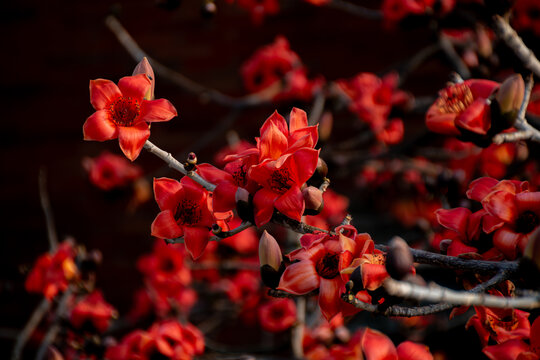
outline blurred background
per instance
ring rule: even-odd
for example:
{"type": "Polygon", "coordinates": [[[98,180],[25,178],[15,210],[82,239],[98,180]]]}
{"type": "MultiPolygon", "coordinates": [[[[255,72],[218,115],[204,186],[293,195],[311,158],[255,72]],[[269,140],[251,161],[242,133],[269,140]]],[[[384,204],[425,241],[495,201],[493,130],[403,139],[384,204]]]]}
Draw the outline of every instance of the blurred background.
{"type": "MultiPolygon", "coordinates": [[[[0,166],[2,170],[0,197],[2,202],[0,266],[0,355],[9,354],[17,331],[24,325],[40,298],[24,291],[24,278],[37,256],[48,249],[47,230],[38,189],[38,173],[44,169],[55,225],[60,239],[70,236],[89,249],[101,249],[103,261],[98,273],[98,284],[108,300],[122,313],[130,309],[133,291],[140,286],[141,278],[135,267],[137,257],[151,249],[150,225],[158,211],[157,205],[151,200],[128,212],[129,196],[121,192],[104,192],[91,185],[82,164],[83,157],[96,157],[104,150],[121,155],[117,141],[101,143],[82,141],[82,126],[86,118],[94,112],[89,102],[89,79],[104,78],[117,82],[119,78],[131,74],[136,63],[104,24],[105,17],[113,12],[146,53],[165,65],[203,85],[233,96],[246,95],[239,68],[261,46],[272,43],[277,35],[284,35],[313,76],[321,75],[328,80],[349,78],[360,72],[383,73],[401,64],[433,41],[433,35],[424,26],[400,31],[385,31],[379,21],[363,19],[334,8],[316,7],[301,1],[282,1],[280,13],[266,17],[260,26],[253,24],[249,13],[235,5],[217,0],[217,12],[211,19],[201,16],[202,1],[125,0],[51,1],[11,1],[0,4],[0,28],[3,33],[0,83],[2,118],[0,166]]],[[[152,127],[151,141],[182,159],[191,151],[196,152],[200,162],[211,162],[216,151],[227,144],[226,130],[234,128],[240,137],[252,141],[264,120],[276,109],[286,115],[294,105],[309,111],[313,104],[287,101],[244,110],[231,119],[232,110],[187,93],[156,73],[156,98],[168,98],[178,108],[179,118],[152,127]]],[[[333,189],[352,198],[353,223],[362,231],[370,232],[376,241],[385,242],[393,235],[403,233],[404,229],[387,215],[373,215],[370,203],[361,203],[363,196],[354,192],[350,176],[332,182],[333,189]]],[[[408,77],[401,87],[418,97],[435,95],[447,80],[451,68],[443,56],[434,56],[408,77]]],[[[143,151],[136,161],[149,179],[158,176],[178,177],[152,155],[143,151]]],[[[405,127],[405,139],[423,132],[423,115],[408,118],[405,127]]],[[[333,139],[347,138],[354,122],[335,120],[333,139]]],[[[363,6],[374,8],[380,6],[379,1],[362,1],[363,6]]]]}

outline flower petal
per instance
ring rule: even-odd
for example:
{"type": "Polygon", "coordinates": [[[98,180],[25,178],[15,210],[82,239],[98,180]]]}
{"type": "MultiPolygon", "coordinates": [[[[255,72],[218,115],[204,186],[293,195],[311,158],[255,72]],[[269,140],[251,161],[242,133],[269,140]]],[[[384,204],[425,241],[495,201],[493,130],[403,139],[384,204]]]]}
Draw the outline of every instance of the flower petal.
{"type": "Polygon", "coordinates": [[[270,123],[266,130],[261,135],[259,144],[260,156],[260,162],[267,159],[276,160],[287,150],[288,145],[287,138],[274,123],[270,123]]]}
{"type": "Polygon", "coordinates": [[[317,273],[313,262],[306,260],[302,260],[287,267],[281,277],[278,289],[288,292],[295,295],[301,295],[306,294],[318,288],[319,286],[319,277],[317,273]]]}
{"type": "Polygon", "coordinates": [[[433,356],[430,352],[428,347],[426,345],[415,343],[410,341],[406,341],[397,346],[397,351],[399,360],[433,360],[433,356]]]}
{"type": "Polygon", "coordinates": [[[285,137],[288,137],[289,133],[289,132],[286,120],[279,114],[276,110],[265,122],[261,127],[260,131],[261,137],[263,134],[271,124],[275,125],[279,130],[285,137]]]}
{"type": "Polygon", "coordinates": [[[466,194],[469,199],[474,200],[481,202],[492,190],[493,187],[497,185],[498,180],[490,177],[482,177],[471,182],[467,191],[466,194]]]}
{"type": "Polygon", "coordinates": [[[294,185],[282,195],[276,199],[274,203],[274,207],[283,214],[288,217],[295,220],[300,221],[305,208],[305,205],[302,193],[300,189],[297,185],[294,185]]]}
{"type": "Polygon", "coordinates": [[[117,127],[114,123],[109,120],[108,113],[106,110],[99,110],[90,116],[86,121],[83,126],[83,132],[84,140],[88,140],[103,141],[110,140],[118,137],[117,127]]]}
{"type": "Polygon", "coordinates": [[[515,201],[515,195],[505,191],[494,191],[489,194],[482,200],[482,204],[485,210],[492,215],[496,216],[500,219],[508,223],[513,223],[516,219],[518,215],[518,210],[515,201]]]}
{"type": "Polygon", "coordinates": [[[493,245],[503,253],[506,259],[512,260],[516,258],[517,250],[517,246],[520,240],[521,234],[516,233],[506,226],[501,228],[494,233],[493,240],[493,245]]]}
{"type": "Polygon", "coordinates": [[[519,355],[528,351],[529,347],[526,343],[520,340],[514,339],[516,340],[510,340],[500,344],[488,346],[483,348],[483,352],[489,359],[494,360],[513,360],[517,359],[519,355]]]}
{"type": "Polygon", "coordinates": [[[166,239],[173,239],[183,235],[182,228],[178,226],[172,212],[170,210],[166,210],[159,213],[156,217],[151,226],[151,235],[159,238],[166,239]]]}
{"type": "Polygon", "coordinates": [[[306,128],[308,125],[308,121],[306,112],[298,108],[294,107],[293,107],[290,113],[289,125],[289,129],[290,133],[292,133],[300,129],[306,128]]]}
{"type": "Polygon", "coordinates": [[[274,204],[275,200],[279,197],[279,195],[268,189],[263,188],[256,192],[253,199],[254,209],[255,214],[254,215],[256,226],[259,227],[269,222],[272,217],[274,209],[274,204]]]}
{"type": "Polygon", "coordinates": [[[155,199],[161,211],[168,210],[175,211],[178,204],[177,196],[178,192],[182,189],[182,185],[176,180],[167,178],[159,178],[154,180],[153,188],[155,196],[155,199]]]}
{"type": "Polygon", "coordinates": [[[385,265],[379,264],[375,264],[365,263],[361,265],[361,272],[363,285],[365,289],[370,290],[374,290],[378,288],[382,285],[383,281],[389,277],[389,274],[387,273],[385,265]]]}
{"type": "Polygon", "coordinates": [[[362,350],[364,354],[366,360],[397,360],[398,358],[396,349],[392,341],[385,335],[379,331],[368,328],[366,328],[362,334],[361,343],[362,350]]]}
{"type": "Polygon", "coordinates": [[[169,121],[174,117],[178,115],[177,111],[173,105],[169,101],[165,99],[159,99],[155,100],[147,101],[142,101],[141,108],[140,119],[147,122],[158,122],[169,121]]]}
{"type": "MultiPolygon", "coordinates": [[[[306,148],[302,148],[295,152],[292,156],[294,161],[297,184],[300,186],[306,182],[312,176],[316,169],[318,161],[319,154],[319,150],[317,150],[306,148]]],[[[291,163],[291,167],[293,166],[291,163]]]]}
{"type": "Polygon", "coordinates": [[[448,210],[444,209],[440,209],[435,212],[437,217],[438,222],[444,227],[448,229],[452,230],[460,234],[463,240],[467,238],[467,228],[469,216],[471,215],[471,211],[466,208],[460,207],[458,208],[450,209],[448,210]]]}
{"type": "Polygon", "coordinates": [[[341,307],[342,301],[340,297],[340,290],[342,283],[340,276],[330,279],[320,278],[319,297],[319,304],[321,311],[324,316],[328,321],[341,311],[341,307]]]}
{"type": "Polygon", "coordinates": [[[118,86],[124,97],[130,97],[135,99],[141,101],[151,87],[151,82],[145,73],[132,76],[127,76],[120,79],[118,83],[118,86]]]}
{"type": "Polygon", "coordinates": [[[91,79],[89,88],[90,90],[90,101],[95,110],[101,110],[106,108],[108,104],[112,102],[116,98],[122,96],[122,94],[120,90],[116,84],[109,80],[103,79],[97,79],[92,81],[91,79]]]}
{"type": "Polygon", "coordinates": [[[491,119],[489,113],[489,107],[486,102],[486,99],[478,98],[470,105],[461,114],[456,117],[455,121],[455,125],[459,128],[463,128],[468,130],[476,134],[485,135],[491,126],[491,119]]]}
{"type": "Polygon", "coordinates": [[[428,111],[426,117],[426,126],[430,131],[442,134],[451,135],[460,135],[460,131],[456,128],[455,123],[456,114],[450,113],[440,114],[437,104],[433,104],[428,111]]]}
{"type": "Polygon", "coordinates": [[[203,253],[208,243],[209,237],[209,230],[201,227],[194,227],[184,226],[184,238],[185,246],[188,251],[193,259],[195,260],[200,257],[203,253]]]}
{"type": "Polygon", "coordinates": [[[519,213],[522,213],[526,211],[531,211],[537,214],[540,214],[540,192],[520,192],[522,193],[517,193],[515,198],[519,213]]]}
{"type": "Polygon", "coordinates": [[[118,127],[118,137],[121,150],[125,154],[127,158],[133,161],[138,157],[146,141],[150,135],[150,130],[148,125],[144,122],[142,122],[130,127],[118,127]]]}

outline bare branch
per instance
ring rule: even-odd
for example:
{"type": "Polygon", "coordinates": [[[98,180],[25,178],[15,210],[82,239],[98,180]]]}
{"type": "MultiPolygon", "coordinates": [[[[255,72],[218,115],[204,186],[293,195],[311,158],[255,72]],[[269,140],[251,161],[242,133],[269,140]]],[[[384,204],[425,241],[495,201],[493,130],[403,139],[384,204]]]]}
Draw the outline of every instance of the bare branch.
{"type": "Polygon", "coordinates": [[[382,20],[383,16],[382,12],[377,9],[371,9],[367,8],[351,3],[341,0],[332,0],[328,5],[328,6],[345,11],[345,12],[361,17],[365,19],[378,20],[382,20]]]}
{"type": "Polygon", "coordinates": [[[40,200],[42,209],[45,217],[50,250],[52,252],[54,252],[58,246],[58,239],[56,229],[54,223],[54,219],[50,202],[47,189],[47,180],[46,169],[41,166],[38,179],[39,187],[40,200]]]}
{"type": "Polygon", "coordinates": [[[51,307],[51,303],[47,298],[43,298],[39,305],[35,309],[30,318],[23,329],[17,337],[14,348],[12,353],[11,360],[16,360],[20,359],[23,351],[24,347],[31,335],[39,324],[43,317],[51,307]]]}

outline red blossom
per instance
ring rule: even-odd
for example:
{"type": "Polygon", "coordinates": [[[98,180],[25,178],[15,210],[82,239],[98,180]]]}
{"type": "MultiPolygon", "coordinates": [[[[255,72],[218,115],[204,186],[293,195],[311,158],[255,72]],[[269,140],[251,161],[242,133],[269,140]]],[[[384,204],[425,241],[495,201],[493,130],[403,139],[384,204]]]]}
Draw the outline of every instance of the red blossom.
{"type": "Polygon", "coordinates": [[[529,30],[533,32],[536,36],[540,36],[540,18],[537,16],[540,11],[540,3],[535,0],[516,0],[513,5],[512,19],[512,23],[515,28],[519,31],[524,30],[529,30]]]}
{"type": "Polygon", "coordinates": [[[70,241],[66,241],[59,245],[54,254],[47,253],[42,255],[37,259],[35,264],[28,276],[25,283],[25,287],[28,292],[42,293],[49,300],[55,297],[57,293],[66,290],[70,281],[78,277],[79,273],[76,265],[74,261],[75,255],[75,251],[73,245],[70,241]]]}
{"type": "Polygon", "coordinates": [[[99,79],[90,81],[90,101],[96,112],[87,119],[83,126],[84,140],[104,141],[118,138],[121,150],[131,161],[136,159],[150,135],[149,123],[154,122],[168,121],[177,115],[177,111],[169,101],[164,99],[152,100],[146,100],[145,96],[152,86],[151,80],[144,73],[119,79],[118,86],[109,80],[99,79]]]}
{"type": "MultiPolygon", "coordinates": [[[[258,25],[262,24],[263,20],[266,15],[276,15],[279,11],[279,4],[278,0],[236,0],[236,1],[237,5],[250,12],[252,20],[254,24],[258,25]]],[[[225,0],[230,3],[233,3],[235,0],[225,0]]]]}
{"type": "Polygon", "coordinates": [[[470,133],[478,135],[486,135],[491,127],[490,111],[489,106],[486,100],[500,84],[489,80],[471,79],[463,82],[451,85],[440,91],[439,97],[429,109],[426,115],[426,124],[429,130],[438,133],[457,136],[470,133]]]}
{"type": "Polygon", "coordinates": [[[250,92],[259,92],[277,85],[281,86],[279,92],[274,96],[274,100],[295,99],[303,100],[307,101],[311,99],[315,91],[319,90],[322,86],[323,80],[320,78],[313,80],[307,79],[307,71],[297,54],[291,50],[287,39],[282,36],[278,36],[272,44],[263,47],[255,52],[243,65],[241,71],[246,89],[250,92]],[[284,81],[283,86],[279,83],[284,81]]]}
{"type": "Polygon", "coordinates": [[[152,235],[163,239],[172,239],[183,236],[186,248],[190,254],[194,259],[198,258],[203,252],[208,242],[209,236],[209,232],[214,220],[211,212],[209,203],[210,199],[206,190],[197,185],[188,178],[184,177],[180,182],[172,179],[164,178],[154,179],[154,192],[156,201],[161,211],[156,217],[151,227],[152,235]]]}
{"type": "Polygon", "coordinates": [[[83,159],[83,165],[89,176],[90,182],[103,190],[109,190],[120,187],[123,187],[131,183],[142,175],[142,169],[138,166],[130,163],[124,157],[112,154],[104,150],[97,158],[87,158],[83,159]]]}
{"type": "Polygon", "coordinates": [[[79,301],[72,310],[70,317],[70,321],[75,328],[80,328],[89,323],[99,332],[105,332],[109,326],[111,318],[116,316],[116,310],[108,303],[104,299],[101,291],[96,290],[79,301]]]}
{"type": "Polygon", "coordinates": [[[289,299],[274,299],[258,307],[258,315],[261,326],[264,330],[271,332],[280,332],[286,330],[292,326],[296,320],[296,307],[293,300],[289,299]]]}

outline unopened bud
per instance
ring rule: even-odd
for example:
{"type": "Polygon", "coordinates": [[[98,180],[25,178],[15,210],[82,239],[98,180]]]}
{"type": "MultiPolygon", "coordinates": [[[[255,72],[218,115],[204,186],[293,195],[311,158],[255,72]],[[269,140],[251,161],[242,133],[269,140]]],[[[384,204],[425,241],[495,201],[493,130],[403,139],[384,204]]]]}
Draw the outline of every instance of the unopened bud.
{"type": "Polygon", "coordinates": [[[252,222],[250,223],[255,223],[254,219],[254,215],[252,203],[250,200],[250,194],[245,188],[239,187],[236,192],[235,195],[236,208],[238,215],[242,220],[252,222]]]}
{"type": "Polygon", "coordinates": [[[413,257],[411,252],[406,242],[401,238],[396,236],[390,241],[387,255],[386,260],[386,269],[389,275],[393,278],[400,280],[410,273],[413,266],[413,257]]]}
{"type": "Polygon", "coordinates": [[[322,158],[318,158],[317,166],[316,168],[316,172],[323,178],[325,178],[328,174],[328,167],[326,163],[322,158]]]}
{"type": "Polygon", "coordinates": [[[187,157],[186,161],[184,165],[185,169],[189,172],[194,170],[197,163],[197,157],[195,153],[191,152],[190,152],[187,157]]]}
{"type": "Polygon", "coordinates": [[[324,112],[319,122],[319,139],[322,141],[327,141],[329,138],[331,134],[333,126],[333,116],[331,112],[324,112]]]}
{"type": "Polygon", "coordinates": [[[217,7],[214,2],[215,1],[210,0],[206,0],[201,9],[201,16],[204,18],[209,19],[213,17],[216,13],[217,11],[217,7]]]}
{"type": "Polygon", "coordinates": [[[261,277],[264,284],[271,288],[276,288],[279,284],[281,276],[285,268],[280,247],[275,238],[266,231],[264,231],[259,242],[259,254],[261,277]]]}
{"type": "Polygon", "coordinates": [[[133,75],[144,74],[146,74],[148,78],[149,78],[151,82],[151,86],[147,93],[145,94],[144,99],[147,100],[154,100],[155,78],[154,72],[149,62],[145,56],[137,65],[133,71],[133,75]]]}
{"type": "Polygon", "coordinates": [[[302,194],[305,202],[305,215],[317,215],[322,211],[323,207],[323,192],[317,188],[313,186],[307,186],[302,190],[302,194]]]}
{"type": "Polygon", "coordinates": [[[495,96],[498,103],[501,115],[513,123],[521,105],[524,97],[525,86],[524,81],[520,74],[515,74],[506,79],[501,85],[495,96]]]}

